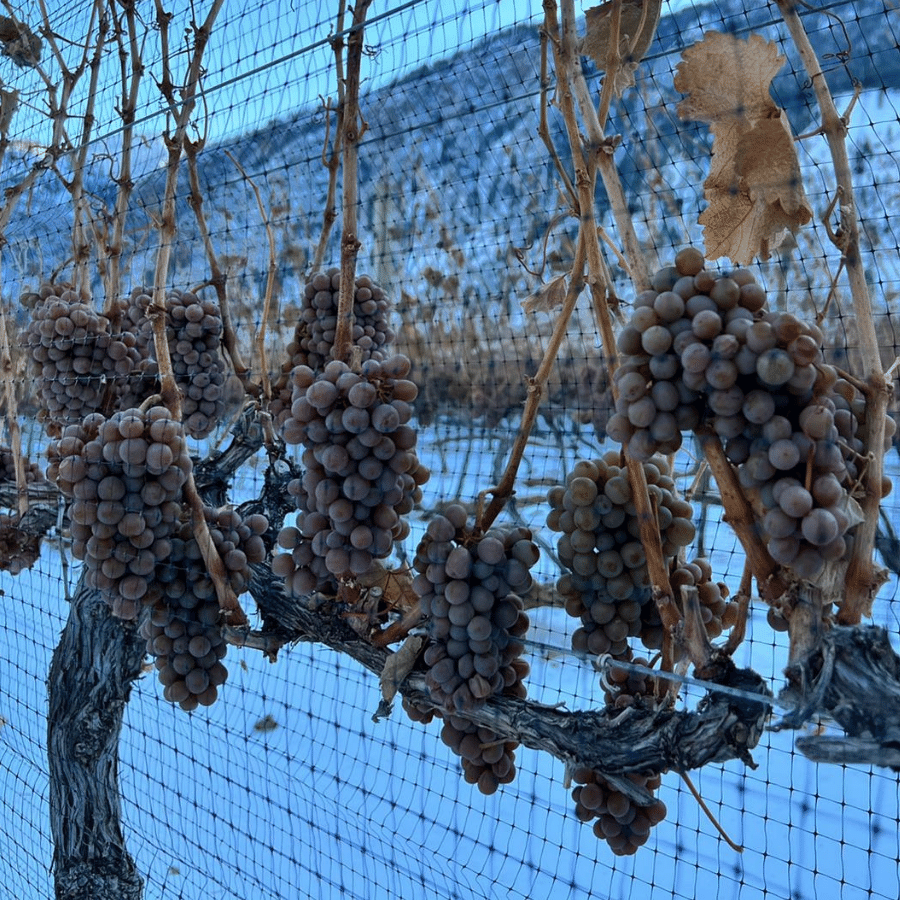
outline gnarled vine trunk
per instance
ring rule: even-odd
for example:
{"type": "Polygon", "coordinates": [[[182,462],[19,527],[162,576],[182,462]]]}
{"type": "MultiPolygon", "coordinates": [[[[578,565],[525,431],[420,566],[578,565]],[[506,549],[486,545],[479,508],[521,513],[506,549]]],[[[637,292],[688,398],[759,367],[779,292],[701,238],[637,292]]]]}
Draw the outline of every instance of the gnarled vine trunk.
{"type": "Polygon", "coordinates": [[[124,712],[133,682],[140,674],[146,647],[135,626],[115,618],[101,595],[81,581],[71,602],[69,617],[52,659],[49,676],[48,745],[50,784],[50,817],[54,849],[53,864],[56,900],[141,900],[144,882],[126,848],[122,830],[118,769],[118,743],[124,712]]]}

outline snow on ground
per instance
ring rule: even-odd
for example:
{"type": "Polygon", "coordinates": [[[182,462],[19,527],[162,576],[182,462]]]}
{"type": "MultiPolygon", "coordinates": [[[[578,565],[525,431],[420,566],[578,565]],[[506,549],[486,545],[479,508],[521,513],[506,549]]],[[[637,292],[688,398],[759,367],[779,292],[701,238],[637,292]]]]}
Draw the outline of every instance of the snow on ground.
{"type": "MultiPolygon", "coordinates": [[[[371,721],[379,698],[376,678],[324,647],[301,645],[283,650],[277,663],[269,664],[256,652],[229,651],[229,681],[215,707],[189,715],[165,702],[152,675],[139,681],[127,710],[121,745],[121,779],[128,846],[147,881],[146,898],[229,899],[311,897],[533,898],[716,897],[734,899],[899,896],[896,776],[854,767],[816,767],[791,750],[791,734],[767,733],[753,755],[760,767],[752,771],[735,762],[694,773],[695,782],[722,825],[746,849],[740,856],[722,842],[676,774],[665,775],[661,795],[670,813],[635,858],[618,859],[574,818],[561,762],[526,749],[517,753],[518,779],[487,799],[462,781],[457,761],[438,738],[438,727],[413,724],[398,707],[388,720],[371,721]]],[[[0,773],[7,848],[0,858],[0,880],[8,897],[36,898],[52,896],[45,755],[45,673],[65,615],[59,556],[48,548],[35,570],[16,579],[0,573],[0,716],[0,773]]],[[[575,709],[600,703],[600,691],[590,665],[567,652],[569,624],[558,610],[534,614],[532,696],[575,709]]],[[[420,447],[435,474],[425,499],[475,496],[508,448],[508,436],[456,434],[447,428],[423,435],[420,447]]],[[[597,450],[571,439],[537,441],[522,475],[550,482],[562,477],[575,458],[597,450]]],[[[751,663],[778,686],[785,650],[756,611],[738,663],[751,663]]],[[[720,523],[711,515],[706,536],[716,573],[736,586],[731,545],[720,523]]],[[[897,616],[891,604],[897,581],[889,582],[875,617],[896,632],[897,616]]],[[[543,513],[535,504],[519,509],[525,519],[537,523],[543,513]]],[[[703,692],[690,687],[684,695],[693,704],[703,692]]],[[[542,562],[539,577],[550,577],[553,568],[542,562]]]]}

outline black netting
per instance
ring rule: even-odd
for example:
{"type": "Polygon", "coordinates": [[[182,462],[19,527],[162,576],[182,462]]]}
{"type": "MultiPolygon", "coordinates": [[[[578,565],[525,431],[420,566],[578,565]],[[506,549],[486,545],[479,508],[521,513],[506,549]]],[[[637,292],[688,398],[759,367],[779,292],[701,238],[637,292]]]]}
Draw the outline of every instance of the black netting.
{"type": "MultiPolygon", "coordinates": [[[[895,898],[900,894],[897,779],[890,766],[814,763],[796,748],[796,730],[763,730],[750,767],[735,758],[689,773],[713,816],[743,852],[729,848],[673,766],[657,791],[668,812],[634,856],[619,856],[575,815],[573,768],[544,750],[515,749],[515,779],[488,797],[461,777],[460,757],[441,740],[441,721],[414,722],[396,700],[391,716],[374,719],[381,697],[377,676],[345,650],[369,608],[350,604],[303,608],[338,629],[305,641],[303,621],[240,598],[255,633],[289,629],[274,664],[258,649],[229,646],[218,702],[187,713],[165,698],[150,655],[125,702],[117,765],[124,839],[148,898],[340,897],[505,898],[895,898]]],[[[408,357],[419,392],[411,409],[419,459],[432,473],[408,517],[410,534],[383,557],[394,568],[414,564],[418,542],[449,503],[461,502],[472,517],[488,506],[515,448],[531,383],[552,340],[557,311],[524,311],[522,302],[570,271],[578,250],[579,219],[559,169],[576,181],[549,48],[542,87],[542,3],[413,1],[371,5],[363,38],[357,273],[369,275],[392,301],[393,350],[408,357]]],[[[334,47],[339,27],[345,68],[352,11],[321,0],[225,3],[212,27],[186,138],[194,143],[202,222],[183,158],[174,189],[176,225],[164,287],[226,301],[234,341],[228,371],[242,364],[246,393],[233,375],[221,388],[226,410],[186,446],[196,462],[245,438],[253,447],[223,489],[203,495],[210,505],[251,503],[279,519],[296,507],[285,470],[310,468],[302,446],[281,446],[279,412],[258,418],[264,375],[282,391],[312,269],[340,265],[342,169],[336,166],[333,230],[323,238],[339,97],[334,47]],[[207,245],[222,275],[217,288],[207,245]]],[[[4,443],[45,469],[52,433],[41,426],[40,378],[26,360],[28,327],[41,283],[74,282],[99,312],[155,286],[167,175],[167,150],[206,8],[176,3],[164,30],[152,4],[81,0],[60,6],[22,3],[0,15],[2,297],[10,351],[2,348],[4,443]],[[128,215],[121,235],[115,228],[126,128],[122,78],[130,79],[129,22],[145,69],[134,106],[128,215]],[[167,34],[171,99],[166,97],[161,34],[167,34]]],[[[775,5],[667,4],[631,87],[612,100],[606,131],[640,249],[651,273],[688,245],[701,247],[712,138],[706,123],[680,119],[674,79],[684,50],[711,32],[771,40],[787,59],[772,83],[772,97],[790,123],[812,220],[751,268],[773,310],[820,322],[826,361],[852,373],[867,366],[847,271],[832,239],[842,208],[813,85],[775,5]]],[[[42,552],[32,567],[11,573],[12,545],[0,544],[0,808],[4,820],[0,888],[10,898],[54,895],[54,833],[47,735],[50,660],[83,590],[85,572],[66,499],[52,486],[30,495],[42,552]]],[[[565,613],[554,585],[563,572],[556,534],[547,527],[548,493],[581,461],[620,447],[605,432],[616,403],[589,290],[580,295],[556,357],[500,526],[530,528],[540,551],[523,639],[529,701],[570,712],[604,708],[595,654],[571,644],[579,620],[565,613]]],[[[860,229],[860,251],[884,370],[898,358],[900,147],[900,23],[889,3],[841,1],[797,7],[844,121],[860,229]]],[[[737,592],[745,559],[695,439],[688,432],[672,463],[676,489],[691,493],[696,534],[685,552],[709,558],[713,578],[737,592]]],[[[778,694],[789,659],[789,636],[770,627],[766,603],[755,596],[734,664],[754,668],[778,694]]],[[[888,574],[873,603],[871,620],[894,636],[900,551],[895,494],[887,495],[879,518],[876,561],[888,574]]],[[[601,183],[594,198],[599,241],[623,327],[635,300],[615,211],[601,183]]],[[[696,708],[711,685],[682,664],[675,709],[696,708]]],[[[122,376],[141,402],[154,389],[155,361],[122,376]]],[[[14,469],[4,463],[0,497],[10,518],[20,514],[14,469]]],[[[585,57],[586,84],[596,104],[604,75],[585,57]]],[[[884,453],[885,472],[896,481],[900,462],[896,442],[884,453]]],[[[801,734],[834,733],[833,722],[815,717],[801,734]]],[[[774,697],[770,723],[790,712],[790,699],[774,697]]],[[[399,620],[382,605],[380,627],[399,620]]]]}

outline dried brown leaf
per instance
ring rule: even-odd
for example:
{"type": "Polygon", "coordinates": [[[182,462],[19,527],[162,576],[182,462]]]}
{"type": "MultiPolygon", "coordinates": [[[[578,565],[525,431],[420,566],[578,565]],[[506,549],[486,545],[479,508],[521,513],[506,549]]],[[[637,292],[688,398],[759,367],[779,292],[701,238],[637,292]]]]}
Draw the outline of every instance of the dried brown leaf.
{"type": "MultiPolygon", "coordinates": [[[[616,73],[615,92],[618,97],[625,88],[634,84],[634,72],[650,45],[655,34],[661,12],[661,0],[622,0],[619,29],[619,54],[621,61],[620,70],[616,73]]],[[[601,72],[606,70],[610,45],[613,5],[611,1],[585,10],[586,32],[581,45],[581,52],[594,60],[601,72]]]]}
{"type": "Polygon", "coordinates": [[[684,52],[675,80],[676,89],[689,95],[678,106],[679,117],[709,122],[713,135],[713,156],[703,192],[709,205],[698,220],[704,227],[705,255],[710,259],[726,256],[739,265],[747,265],[758,255],[765,259],[773,248],[813,218],[805,196],[792,135],[784,112],[777,107],[769,94],[770,81],[785,62],[774,44],[754,34],[746,40],[713,32],[684,52]]]}
{"type": "Polygon", "coordinates": [[[566,297],[567,290],[566,275],[560,275],[540,286],[536,291],[523,301],[521,305],[526,313],[541,312],[549,312],[558,307],[562,306],[566,297]]]}
{"type": "Polygon", "coordinates": [[[739,143],[736,162],[739,175],[746,182],[751,199],[764,201],[768,204],[779,204],[788,215],[795,215],[806,209],[807,213],[801,224],[805,223],[811,217],[803,189],[801,176],[792,134],[784,115],[758,121],[739,143]]]}
{"type": "Polygon", "coordinates": [[[412,670],[421,649],[426,640],[424,636],[418,635],[410,635],[397,651],[391,654],[386,660],[380,678],[380,685],[384,704],[389,706],[403,681],[412,670]]]}
{"type": "Polygon", "coordinates": [[[751,121],[764,116],[777,109],[769,92],[770,82],[787,60],[778,51],[776,45],[755,34],[745,40],[717,32],[708,32],[701,41],[686,49],[677,68],[674,84],[677,91],[690,95],[678,104],[677,111],[683,120],[697,120],[709,123],[731,119],[751,121]]]}

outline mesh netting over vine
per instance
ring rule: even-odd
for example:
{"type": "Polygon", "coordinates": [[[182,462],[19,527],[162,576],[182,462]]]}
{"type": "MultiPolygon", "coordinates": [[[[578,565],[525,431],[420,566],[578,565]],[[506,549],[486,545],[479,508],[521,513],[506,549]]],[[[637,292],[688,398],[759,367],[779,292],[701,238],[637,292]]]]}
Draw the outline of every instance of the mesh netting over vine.
{"type": "Polygon", "coordinates": [[[900,728],[898,447],[892,389],[900,347],[895,331],[900,284],[900,19],[881,1],[777,4],[452,0],[163,3],[79,0],[59,10],[28,1],[0,10],[0,241],[2,272],[0,491],[0,768],[4,891],[21,898],[696,898],[896,898],[900,893],[900,728]]]}

